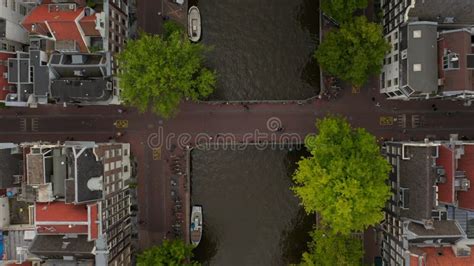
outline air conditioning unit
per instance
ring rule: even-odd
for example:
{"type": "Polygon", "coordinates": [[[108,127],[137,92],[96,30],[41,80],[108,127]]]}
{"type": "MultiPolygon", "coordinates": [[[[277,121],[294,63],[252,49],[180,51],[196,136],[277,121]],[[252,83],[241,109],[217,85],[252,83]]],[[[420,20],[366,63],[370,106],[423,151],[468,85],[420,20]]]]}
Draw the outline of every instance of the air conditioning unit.
{"type": "Polygon", "coordinates": [[[466,178],[459,178],[455,179],[455,190],[458,191],[468,191],[470,187],[470,180],[466,178]]]}
{"type": "Polygon", "coordinates": [[[403,50],[401,53],[401,59],[404,60],[402,59],[407,59],[407,50],[403,50]]]}

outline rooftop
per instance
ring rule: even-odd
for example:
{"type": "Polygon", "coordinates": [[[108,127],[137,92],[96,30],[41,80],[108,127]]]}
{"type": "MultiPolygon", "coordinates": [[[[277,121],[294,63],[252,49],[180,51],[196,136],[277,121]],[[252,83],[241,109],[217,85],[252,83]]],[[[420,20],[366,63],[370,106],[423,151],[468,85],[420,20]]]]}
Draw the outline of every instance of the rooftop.
{"type": "Polygon", "coordinates": [[[12,148],[0,148],[0,188],[7,188],[13,185],[14,181],[14,175],[21,175],[23,172],[22,163],[23,165],[23,159],[21,154],[12,154],[12,148]]]}
{"type": "Polygon", "coordinates": [[[458,191],[457,195],[458,197],[458,203],[460,208],[466,208],[464,209],[474,210],[474,192],[473,188],[474,184],[474,145],[470,144],[466,144],[464,147],[464,153],[458,162],[458,170],[465,171],[466,176],[469,181],[470,179],[471,188],[467,191],[458,191]]]}
{"type": "Polygon", "coordinates": [[[471,33],[466,29],[446,31],[440,32],[440,37],[438,41],[438,68],[439,76],[444,80],[442,88],[443,91],[453,91],[472,90],[474,89],[473,66],[468,64],[469,55],[472,55],[471,38],[471,33]]]}
{"type": "Polygon", "coordinates": [[[409,10],[409,17],[416,18],[421,21],[424,20],[432,21],[436,21],[440,23],[445,23],[452,24],[450,23],[467,24],[474,24],[473,7],[471,0],[433,0],[425,1],[417,0],[414,8],[409,10]]]}
{"type": "Polygon", "coordinates": [[[54,8],[50,8],[53,6],[45,3],[38,6],[31,11],[29,15],[26,16],[22,23],[22,24],[26,30],[33,34],[39,33],[43,35],[48,33],[56,39],[56,41],[75,40],[79,46],[80,52],[87,52],[88,49],[79,29],[79,23],[76,23],[76,19],[78,22],[85,13],[85,7],[77,7],[75,4],[71,5],[72,9],[54,8]]]}
{"type": "Polygon", "coordinates": [[[454,220],[443,220],[439,221],[434,219],[433,224],[433,229],[426,229],[424,225],[413,222],[409,222],[408,229],[418,237],[450,237],[461,238],[465,235],[458,223],[454,220]]]}
{"type": "Polygon", "coordinates": [[[93,148],[80,148],[72,147],[76,151],[72,153],[76,155],[77,167],[75,180],[76,190],[75,189],[76,202],[85,202],[97,200],[103,197],[102,185],[104,173],[104,167],[101,161],[97,160],[93,151],[93,148]]]}
{"type": "Polygon", "coordinates": [[[407,58],[402,60],[400,63],[404,65],[402,73],[402,81],[406,81],[406,84],[402,82],[402,86],[407,85],[416,92],[423,93],[433,93],[437,91],[438,85],[437,60],[437,24],[432,22],[412,22],[407,25],[406,36],[407,42],[407,58]]]}
{"type": "Polygon", "coordinates": [[[399,174],[400,178],[400,187],[408,189],[409,197],[408,202],[404,202],[408,209],[400,209],[401,216],[420,221],[424,220],[428,220],[432,218],[432,211],[435,206],[435,194],[434,187],[436,179],[436,175],[434,167],[432,167],[433,161],[432,156],[436,147],[432,146],[425,147],[415,146],[405,146],[405,151],[406,155],[410,156],[410,160],[403,160],[400,166],[399,174]]]}
{"type": "Polygon", "coordinates": [[[79,235],[76,237],[72,236],[60,235],[37,235],[33,241],[32,245],[30,247],[29,251],[33,254],[50,258],[58,258],[62,259],[64,255],[65,256],[73,256],[77,258],[94,258],[94,255],[92,253],[94,249],[94,241],[87,241],[87,236],[83,235],[79,235]]]}
{"type": "Polygon", "coordinates": [[[436,165],[442,166],[445,173],[446,182],[438,184],[439,191],[438,194],[440,202],[452,204],[455,202],[454,179],[455,164],[455,160],[454,153],[455,155],[454,147],[447,145],[443,145],[439,147],[439,155],[436,161],[436,165]]]}
{"type": "MultiPolygon", "coordinates": [[[[420,247],[422,248],[417,248],[416,253],[420,256],[424,256],[425,260],[425,265],[430,266],[470,266],[474,265],[474,256],[472,253],[468,256],[462,257],[457,257],[454,253],[451,247],[420,247]]],[[[418,259],[412,259],[412,265],[418,265],[418,259]]],[[[412,251],[412,249],[409,250],[412,251]]]]}

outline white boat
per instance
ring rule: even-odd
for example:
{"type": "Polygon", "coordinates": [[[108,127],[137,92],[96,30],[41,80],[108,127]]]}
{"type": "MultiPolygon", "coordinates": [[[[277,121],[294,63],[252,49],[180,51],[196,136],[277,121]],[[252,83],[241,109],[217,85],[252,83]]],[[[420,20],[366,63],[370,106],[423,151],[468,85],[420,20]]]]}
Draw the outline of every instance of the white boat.
{"type": "Polygon", "coordinates": [[[201,36],[201,18],[199,9],[195,6],[191,6],[188,12],[188,33],[189,39],[193,42],[197,42],[200,40],[201,36]]]}
{"type": "Polygon", "coordinates": [[[192,206],[191,218],[190,229],[190,235],[191,243],[195,246],[196,246],[200,243],[202,236],[203,228],[202,223],[203,219],[202,212],[202,207],[197,205],[193,205],[195,206],[192,206]]]}

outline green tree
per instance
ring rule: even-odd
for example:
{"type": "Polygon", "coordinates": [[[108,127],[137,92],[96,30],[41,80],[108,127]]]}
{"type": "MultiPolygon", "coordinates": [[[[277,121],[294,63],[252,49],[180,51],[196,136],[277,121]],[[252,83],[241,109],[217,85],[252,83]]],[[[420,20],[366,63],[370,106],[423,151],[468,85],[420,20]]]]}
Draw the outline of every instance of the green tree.
{"type": "Polygon", "coordinates": [[[193,246],[186,244],[180,240],[174,240],[172,241],[164,240],[162,244],[158,246],[154,246],[146,250],[142,253],[137,256],[137,266],[158,266],[165,265],[169,266],[186,265],[199,265],[195,262],[190,261],[192,254],[193,246]]]}
{"type": "Polygon", "coordinates": [[[215,73],[209,70],[203,66],[205,47],[200,44],[191,44],[183,30],[174,23],[166,23],[164,37],[142,33],[138,40],[130,40],[123,51],[118,56],[120,70],[118,75],[120,79],[121,97],[125,103],[138,108],[142,112],[150,110],[167,118],[175,113],[179,104],[184,98],[194,100],[205,98],[213,92],[216,80],[215,73]]]}
{"type": "Polygon", "coordinates": [[[358,17],[352,22],[343,24],[339,30],[330,31],[325,37],[315,53],[315,56],[323,70],[341,79],[349,82],[358,87],[362,86],[367,80],[369,76],[374,75],[379,73],[382,67],[385,54],[389,51],[390,46],[385,40],[382,35],[382,29],[380,25],[373,23],[369,23],[365,17],[358,17]]]}
{"type": "Polygon", "coordinates": [[[316,135],[308,136],[305,141],[306,148],[310,151],[311,155],[306,158],[302,158],[298,163],[298,168],[293,177],[295,184],[293,190],[300,199],[307,213],[317,213],[321,216],[323,224],[328,225],[335,233],[348,234],[355,231],[362,231],[370,225],[378,224],[383,218],[383,208],[385,203],[391,195],[390,188],[386,183],[391,166],[380,154],[380,150],[375,137],[362,128],[352,128],[344,118],[329,116],[322,120],[318,120],[316,126],[320,132],[316,135]]]}
{"type": "Polygon", "coordinates": [[[301,265],[310,266],[335,266],[333,265],[344,266],[361,265],[362,260],[364,253],[362,242],[360,239],[352,235],[344,235],[338,234],[326,229],[317,229],[312,232],[312,241],[308,245],[309,251],[304,253],[303,252],[301,265]]]}
{"type": "Polygon", "coordinates": [[[321,5],[322,10],[337,21],[342,23],[351,20],[353,16],[354,11],[357,9],[363,9],[367,7],[368,1],[366,0],[322,0],[321,5]]]}

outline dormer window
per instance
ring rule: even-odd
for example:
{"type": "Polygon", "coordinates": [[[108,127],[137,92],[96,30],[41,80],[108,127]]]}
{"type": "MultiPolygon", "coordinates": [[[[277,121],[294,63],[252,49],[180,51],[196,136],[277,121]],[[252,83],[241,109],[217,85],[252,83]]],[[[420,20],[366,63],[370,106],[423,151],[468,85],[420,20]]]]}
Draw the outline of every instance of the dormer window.
{"type": "Polygon", "coordinates": [[[407,188],[400,187],[399,196],[399,207],[403,209],[408,209],[409,203],[409,189],[407,188]]]}
{"type": "Polygon", "coordinates": [[[459,55],[455,53],[449,52],[443,56],[443,69],[446,70],[459,69],[459,55]]]}

